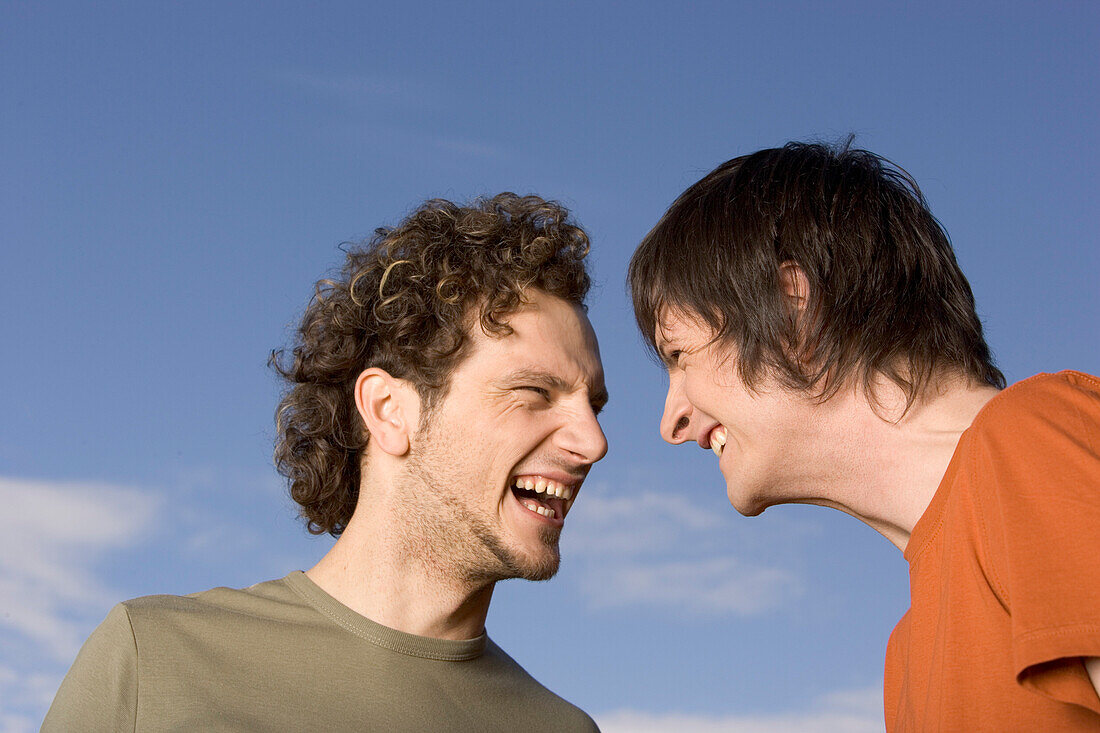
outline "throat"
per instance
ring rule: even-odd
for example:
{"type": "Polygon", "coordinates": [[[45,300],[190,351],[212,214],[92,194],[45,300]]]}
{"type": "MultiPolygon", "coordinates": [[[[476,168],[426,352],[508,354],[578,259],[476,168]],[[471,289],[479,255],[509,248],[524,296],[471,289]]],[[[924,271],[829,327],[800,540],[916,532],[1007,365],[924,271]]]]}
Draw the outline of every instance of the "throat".
{"type": "Polygon", "coordinates": [[[420,572],[406,564],[387,562],[377,555],[365,555],[348,547],[342,535],[332,550],[305,574],[319,589],[354,612],[386,627],[414,635],[441,639],[462,640],[475,638],[482,633],[493,590],[493,583],[479,584],[475,587],[463,582],[440,582],[439,578],[420,572]]]}

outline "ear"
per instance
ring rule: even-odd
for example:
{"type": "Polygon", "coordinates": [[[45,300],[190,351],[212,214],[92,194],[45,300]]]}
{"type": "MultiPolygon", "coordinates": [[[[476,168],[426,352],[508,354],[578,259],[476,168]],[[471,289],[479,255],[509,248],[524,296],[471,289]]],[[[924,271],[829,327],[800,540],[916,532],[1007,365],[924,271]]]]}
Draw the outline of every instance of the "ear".
{"type": "Polygon", "coordinates": [[[780,265],[778,275],[781,292],[794,330],[790,336],[792,342],[786,345],[788,356],[804,370],[810,368],[814,351],[813,345],[806,342],[807,319],[810,302],[810,287],[808,279],[802,267],[792,260],[787,260],[780,265]]]}
{"type": "Polygon", "coordinates": [[[394,378],[387,372],[379,368],[371,368],[362,372],[357,379],[354,390],[356,406],[365,426],[370,434],[370,442],[392,456],[404,456],[409,452],[411,438],[419,420],[419,398],[414,388],[406,381],[394,378]]]}
{"type": "Polygon", "coordinates": [[[808,278],[800,265],[790,259],[780,265],[778,274],[780,287],[790,309],[791,315],[797,318],[802,316],[808,306],[810,293],[808,278]]]}

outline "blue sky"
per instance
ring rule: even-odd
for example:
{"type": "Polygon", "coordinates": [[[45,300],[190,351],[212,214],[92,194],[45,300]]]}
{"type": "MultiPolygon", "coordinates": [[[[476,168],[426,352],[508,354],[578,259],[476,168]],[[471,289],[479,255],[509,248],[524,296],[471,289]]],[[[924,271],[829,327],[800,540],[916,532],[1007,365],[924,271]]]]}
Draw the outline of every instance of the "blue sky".
{"type": "Polygon", "coordinates": [[[564,569],[553,582],[501,584],[490,614],[489,633],[544,683],[592,713],[607,731],[871,731],[881,729],[880,678],[886,636],[907,606],[907,566],[893,546],[853,519],[816,507],[778,507],[749,520],[731,510],[709,452],[661,444],[656,429],[665,383],[634,330],[622,278],[634,246],[681,190],[727,158],[794,139],[857,136],[857,144],[896,160],[916,177],[953,239],[999,361],[1010,380],[1065,367],[1100,373],[1100,254],[1095,227],[1100,7],[1093,3],[692,3],[317,3],[0,3],[0,306],[0,415],[0,499],[10,512],[0,543],[0,731],[34,730],[80,643],[116,601],[138,595],[246,585],[310,566],[332,543],[302,530],[269,460],[278,385],[264,362],[285,341],[316,280],[340,262],[339,245],[399,219],[425,197],[465,198],[507,190],[556,198],[569,206],[593,238],[591,316],[600,337],[612,400],[603,417],[611,452],[592,472],[563,537],[564,569]]]}

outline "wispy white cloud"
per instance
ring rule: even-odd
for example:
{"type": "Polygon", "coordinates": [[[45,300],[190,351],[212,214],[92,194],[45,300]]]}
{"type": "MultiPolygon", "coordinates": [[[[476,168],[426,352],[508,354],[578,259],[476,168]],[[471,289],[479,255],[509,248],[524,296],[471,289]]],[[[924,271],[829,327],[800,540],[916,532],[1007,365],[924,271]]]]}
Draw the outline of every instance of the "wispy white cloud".
{"type": "Polygon", "coordinates": [[[357,105],[366,104],[390,104],[414,108],[432,108],[431,100],[436,97],[429,87],[409,79],[395,77],[352,75],[326,75],[302,72],[290,72],[280,75],[285,82],[314,94],[326,95],[343,102],[357,105]]]}
{"type": "Polygon", "coordinates": [[[884,729],[881,687],[870,687],[863,689],[837,692],[816,699],[807,711],[750,714],[702,715],[671,713],[651,713],[628,710],[617,711],[595,716],[603,733],[788,733],[792,731],[811,731],[815,733],[880,733],[884,729]]]}
{"type": "Polygon", "coordinates": [[[664,562],[623,562],[604,575],[590,574],[585,578],[585,589],[596,608],[638,604],[669,607],[701,613],[722,613],[753,614],[773,608],[798,594],[801,585],[793,574],[781,569],[754,566],[734,557],[725,556],[664,562]]]}
{"type": "Polygon", "coordinates": [[[61,680],[61,674],[19,671],[8,666],[0,665],[0,733],[29,733],[37,730],[42,718],[42,712],[48,707],[61,680]]]}
{"type": "MultiPolygon", "coordinates": [[[[283,480],[272,472],[243,471],[223,467],[215,468],[198,466],[167,479],[173,499],[171,517],[165,517],[164,528],[158,543],[165,548],[168,559],[197,573],[207,573],[213,583],[234,583],[227,571],[231,569],[239,582],[245,584],[282,575],[289,570],[307,567],[317,560],[332,544],[326,539],[309,536],[297,518],[299,508],[290,497],[283,480]]],[[[203,586],[168,585],[140,589],[144,592],[190,592],[201,590],[203,586]]]]}
{"type": "Polygon", "coordinates": [[[0,477],[0,503],[12,519],[0,535],[0,625],[35,644],[56,660],[69,661],[75,653],[87,631],[79,616],[91,609],[104,609],[117,600],[116,593],[101,582],[92,568],[107,552],[134,544],[150,530],[161,505],[156,497],[136,489],[96,483],[50,482],[0,477]]]}
{"type": "Polygon", "coordinates": [[[715,515],[704,510],[681,495],[653,491],[613,492],[604,482],[591,485],[586,484],[578,504],[578,510],[570,515],[567,543],[571,552],[638,555],[674,546],[684,534],[712,533],[720,530],[724,523],[715,515]]]}
{"type": "Polygon", "coordinates": [[[267,474],[253,475],[198,468],[167,479],[168,485],[142,489],[95,482],[61,482],[0,477],[0,502],[11,519],[0,536],[0,733],[18,733],[37,729],[66,670],[89,632],[114,603],[142,592],[187,592],[199,589],[176,577],[207,574],[222,579],[233,569],[248,582],[281,575],[324,550],[326,543],[314,544],[304,537],[297,541],[266,542],[260,524],[249,527],[246,518],[256,520],[256,502],[271,502],[269,521],[285,509],[288,528],[293,511],[280,483],[267,474]],[[150,575],[124,588],[112,585],[134,579],[120,575],[116,559],[132,569],[135,555],[157,549],[138,563],[150,575]],[[171,513],[165,508],[169,495],[172,501],[171,513]],[[224,486],[235,487],[228,496],[224,486]],[[225,562],[232,556],[232,569],[225,562]]]}
{"type": "Polygon", "coordinates": [[[615,493],[605,485],[586,486],[582,504],[571,517],[565,545],[566,558],[580,560],[581,571],[575,575],[592,608],[599,609],[626,606],[672,607],[685,612],[753,614],[772,609],[802,594],[802,584],[796,574],[784,568],[753,563],[732,553],[722,534],[728,531],[727,520],[694,504],[681,495],[649,491],[615,493]]]}
{"type": "Polygon", "coordinates": [[[296,71],[280,74],[279,80],[316,98],[327,100],[354,117],[354,122],[335,125],[334,129],[341,130],[350,138],[381,147],[386,150],[399,150],[406,156],[416,151],[424,151],[433,155],[444,153],[465,158],[497,159],[505,157],[505,148],[499,144],[472,137],[455,136],[453,126],[446,123],[453,120],[448,100],[450,92],[418,79],[379,75],[329,75],[296,71]]]}

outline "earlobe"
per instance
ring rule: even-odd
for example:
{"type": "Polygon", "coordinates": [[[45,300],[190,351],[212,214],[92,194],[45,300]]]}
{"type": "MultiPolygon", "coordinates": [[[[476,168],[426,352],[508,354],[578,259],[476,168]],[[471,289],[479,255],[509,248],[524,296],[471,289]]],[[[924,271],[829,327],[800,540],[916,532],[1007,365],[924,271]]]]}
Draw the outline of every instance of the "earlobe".
{"type": "Polygon", "coordinates": [[[371,368],[361,372],[356,382],[354,392],[357,409],[370,435],[370,442],[386,453],[395,456],[405,456],[410,450],[412,426],[416,426],[418,417],[409,413],[416,411],[410,400],[409,387],[403,380],[396,379],[383,369],[371,368]]]}

